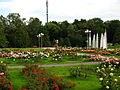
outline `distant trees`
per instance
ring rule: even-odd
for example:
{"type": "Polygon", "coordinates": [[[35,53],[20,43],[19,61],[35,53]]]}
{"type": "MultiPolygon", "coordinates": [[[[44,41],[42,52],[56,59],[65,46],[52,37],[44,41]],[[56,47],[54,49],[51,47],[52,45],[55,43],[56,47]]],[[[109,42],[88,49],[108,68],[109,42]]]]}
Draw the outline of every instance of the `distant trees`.
{"type": "Polygon", "coordinates": [[[5,28],[2,22],[0,22],[0,47],[4,47],[2,48],[7,47],[8,43],[8,41],[7,40],[4,32],[5,28]]]}
{"type": "Polygon", "coordinates": [[[42,23],[38,18],[35,18],[31,17],[27,22],[25,18],[21,18],[19,14],[17,13],[11,13],[6,17],[5,17],[1,15],[0,18],[0,48],[9,47],[27,47],[38,46],[38,39],[37,35],[40,33],[44,33],[44,36],[42,37],[43,41],[43,46],[52,46],[56,43],[55,40],[59,40],[59,45],[62,46],[73,46],[71,47],[77,46],[82,47],[86,46],[86,42],[87,38],[85,32],[86,29],[88,29],[92,31],[92,35],[96,33],[101,33],[105,31],[106,28],[108,40],[108,43],[111,43],[116,44],[116,43],[120,44],[120,21],[118,20],[114,20],[103,22],[100,18],[96,18],[90,19],[89,20],[83,19],[79,20],[75,19],[73,23],[68,23],[67,21],[59,22],[54,21],[50,22],[49,22],[44,25],[42,23]]]}
{"type": "Polygon", "coordinates": [[[119,39],[120,35],[120,21],[118,20],[112,20],[110,21],[106,21],[105,24],[107,32],[108,40],[109,43],[113,43],[114,44],[119,43],[120,45],[120,37],[119,39]]]}

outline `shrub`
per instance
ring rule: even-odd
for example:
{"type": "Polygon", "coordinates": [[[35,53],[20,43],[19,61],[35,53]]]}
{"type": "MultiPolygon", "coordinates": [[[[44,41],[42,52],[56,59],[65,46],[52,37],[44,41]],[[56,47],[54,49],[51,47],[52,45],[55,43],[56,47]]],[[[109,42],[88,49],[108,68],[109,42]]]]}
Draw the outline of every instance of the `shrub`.
{"type": "Polygon", "coordinates": [[[103,56],[99,55],[91,55],[91,58],[90,56],[89,61],[99,61],[103,59],[103,56]]]}
{"type": "Polygon", "coordinates": [[[68,82],[66,81],[62,78],[57,77],[54,75],[49,74],[46,70],[43,69],[38,67],[37,65],[32,65],[34,66],[27,66],[26,68],[22,69],[22,71],[28,78],[29,82],[27,88],[29,90],[34,90],[32,89],[37,90],[62,90],[66,88],[71,88],[75,86],[75,84],[71,82],[68,82]]]}
{"type": "Polygon", "coordinates": [[[109,61],[108,59],[103,62],[105,63],[101,63],[100,67],[97,67],[97,74],[101,83],[103,90],[120,90],[120,77],[118,73],[117,72],[119,71],[116,65],[115,60],[117,60],[113,57],[109,57],[109,61]]]}
{"type": "Polygon", "coordinates": [[[71,69],[70,67],[69,73],[70,71],[70,76],[77,78],[81,77],[85,77],[86,79],[87,75],[87,74],[82,72],[80,68],[81,67],[72,67],[71,69]]]}
{"type": "Polygon", "coordinates": [[[11,88],[12,83],[8,80],[6,70],[6,64],[0,64],[0,90],[12,90],[12,86],[11,88]]]}

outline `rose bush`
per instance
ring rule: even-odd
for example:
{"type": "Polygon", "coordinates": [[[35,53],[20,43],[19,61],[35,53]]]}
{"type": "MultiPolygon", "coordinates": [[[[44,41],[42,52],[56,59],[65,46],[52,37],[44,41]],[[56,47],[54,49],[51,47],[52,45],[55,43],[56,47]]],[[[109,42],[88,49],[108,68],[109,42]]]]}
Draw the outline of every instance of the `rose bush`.
{"type": "Polygon", "coordinates": [[[92,61],[102,61],[102,60],[104,57],[100,55],[91,55],[91,57],[87,60],[92,61]]]}
{"type": "Polygon", "coordinates": [[[0,64],[0,90],[12,90],[12,84],[8,79],[8,77],[6,71],[6,64],[2,64],[4,63],[0,64]]]}
{"type": "Polygon", "coordinates": [[[62,90],[66,88],[71,88],[75,86],[75,83],[69,82],[66,81],[62,78],[57,77],[54,75],[49,74],[46,70],[39,68],[38,65],[35,65],[31,66],[27,66],[26,68],[22,69],[22,72],[25,73],[23,74],[27,76],[29,81],[28,86],[26,86],[27,88],[25,89],[30,90],[62,90]]]}
{"type": "Polygon", "coordinates": [[[102,62],[99,68],[98,66],[96,72],[97,70],[97,74],[101,83],[102,87],[103,90],[120,90],[120,74],[117,72],[119,72],[119,68],[116,66],[119,64],[120,64],[120,63],[119,63],[115,63],[119,61],[120,60],[114,57],[110,57],[108,58],[105,60],[104,60],[103,64],[102,62]]]}
{"type": "Polygon", "coordinates": [[[87,74],[82,72],[83,71],[79,68],[81,67],[72,67],[72,69],[71,67],[69,71],[70,75],[71,76],[77,78],[83,77],[86,78],[87,76],[87,74]]]}

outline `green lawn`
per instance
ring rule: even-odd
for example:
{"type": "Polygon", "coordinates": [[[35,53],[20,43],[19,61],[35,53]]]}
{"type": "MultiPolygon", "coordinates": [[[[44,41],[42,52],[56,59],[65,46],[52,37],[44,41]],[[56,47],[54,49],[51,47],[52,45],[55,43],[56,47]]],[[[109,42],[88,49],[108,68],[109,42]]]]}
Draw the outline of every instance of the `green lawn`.
{"type": "Polygon", "coordinates": [[[50,64],[61,64],[70,63],[74,63],[87,62],[84,60],[86,59],[81,57],[79,58],[72,58],[68,56],[63,57],[60,61],[53,61],[53,58],[52,57],[44,58],[36,57],[38,58],[24,59],[10,59],[6,57],[0,57],[0,61],[5,61],[3,62],[9,65],[7,66],[14,66],[27,65],[38,64],[36,65],[50,64]]]}
{"type": "MultiPolygon", "coordinates": [[[[96,75],[97,74],[89,71],[84,70],[86,71],[83,72],[86,72],[88,76],[87,78],[78,78],[70,77],[69,70],[71,66],[66,66],[62,67],[46,67],[46,69],[52,72],[57,75],[57,76],[65,79],[69,81],[71,81],[75,83],[76,83],[76,87],[68,90],[100,90],[101,86],[98,79],[96,75]]],[[[82,65],[78,67],[89,69],[92,70],[94,70],[97,68],[95,67],[99,65],[82,65]]]]}
{"type": "MultiPolygon", "coordinates": [[[[75,78],[70,76],[69,71],[71,67],[72,67],[74,66],[69,66],[53,67],[46,67],[44,68],[52,74],[54,74],[59,77],[63,78],[68,81],[71,81],[77,84],[76,85],[74,88],[70,89],[67,90],[100,90],[101,87],[98,79],[96,75],[97,74],[91,71],[92,70],[94,71],[98,65],[81,65],[78,67],[83,68],[82,71],[87,73],[88,77],[86,78],[81,77],[79,78],[75,78]],[[87,69],[89,70],[86,70],[87,69]]],[[[18,88],[20,88],[27,84],[27,80],[21,73],[21,69],[9,69],[10,80],[13,84],[13,90],[18,90],[18,88]]],[[[75,65],[74,67],[76,67],[75,65]]]]}
{"type": "Polygon", "coordinates": [[[22,74],[21,69],[9,69],[8,73],[9,75],[10,80],[12,83],[13,90],[18,90],[27,84],[27,80],[22,74]]]}

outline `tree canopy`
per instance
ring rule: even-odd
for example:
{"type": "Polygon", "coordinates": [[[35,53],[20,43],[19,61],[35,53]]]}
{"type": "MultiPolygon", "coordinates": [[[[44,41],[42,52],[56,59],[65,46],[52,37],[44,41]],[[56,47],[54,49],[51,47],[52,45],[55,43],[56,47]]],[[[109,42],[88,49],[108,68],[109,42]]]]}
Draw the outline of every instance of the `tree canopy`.
{"type": "Polygon", "coordinates": [[[11,48],[20,47],[27,47],[38,46],[38,39],[37,35],[40,33],[44,33],[44,36],[42,36],[43,45],[44,47],[48,46],[52,46],[56,43],[55,40],[56,40],[60,41],[58,42],[60,46],[69,46],[76,47],[74,46],[85,47],[86,45],[87,35],[85,34],[85,30],[87,29],[91,30],[92,35],[96,33],[102,33],[106,30],[107,31],[108,43],[111,43],[116,44],[116,43],[120,44],[120,37],[119,39],[120,33],[120,21],[118,20],[105,21],[105,22],[99,18],[95,18],[87,20],[85,19],[79,19],[81,20],[75,19],[73,23],[69,23],[68,21],[59,22],[53,21],[49,22],[44,25],[42,23],[39,18],[35,17],[37,18],[31,17],[27,22],[26,18],[20,18],[22,17],[18,14],[20,13],[11,13],[6,17],[5,17],[1,15],[0,18],[0,46],[1,48],[8,47],[13,47],[11,48]]]}

